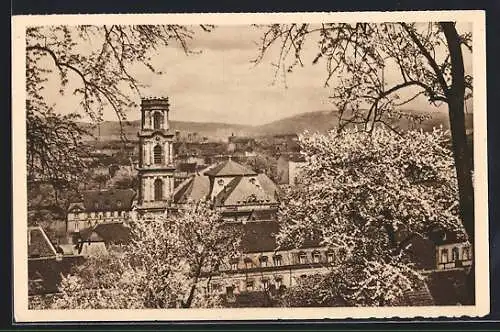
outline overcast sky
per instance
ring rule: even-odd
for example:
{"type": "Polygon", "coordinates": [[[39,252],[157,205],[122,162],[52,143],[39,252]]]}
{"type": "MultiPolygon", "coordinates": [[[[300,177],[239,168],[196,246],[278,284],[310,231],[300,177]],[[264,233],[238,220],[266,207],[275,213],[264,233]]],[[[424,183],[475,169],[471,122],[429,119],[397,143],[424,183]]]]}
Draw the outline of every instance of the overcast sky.
{"type": "MultiPolygon", "coordinates": [[[[146,86],[143,90],[144,96],[169,96],[171,103],[171,120],[206,122],[220,122],[257,125],[305,112],[334,109],[328,99],[331,91],[323,86],[327,74],[323,64],[311,65],[317,50],[316,39],[311,37],[304,46],[304,68],[297,67],[293,73],[286,75],[286,84],[281,76],[274,84],[274,68],[271,64],[277,54],[275,50],[268,54],[264,61],[256,66],[249,62],[257,56],[259,39],[263,32],[252,26],[222,26],[209,33],[198,30],[190,44],[191,48],[202,53],[186,55],[181,48],[173,45],[158,51],[153,59],[154,65],[163,73],[159,75],[154,74],[140,66],[133,69],[136,78],[146,86]]],[[[78,109],[77,101],[67,94],[55,104],[57,109],[64,112],[70,112],[78,109]]],[[[422,98],[405,107],[424,110],[435,110],[422,98]]],[[[140,114],[139,110],[132,110],[128,112],[128,120],[138,119],[140,114]]],[[[116,120],[113,110],[108,110],[104,115],[104,120],[116,120]]],[[[469,56],[465,67],[471,68],[469,56]]]]}

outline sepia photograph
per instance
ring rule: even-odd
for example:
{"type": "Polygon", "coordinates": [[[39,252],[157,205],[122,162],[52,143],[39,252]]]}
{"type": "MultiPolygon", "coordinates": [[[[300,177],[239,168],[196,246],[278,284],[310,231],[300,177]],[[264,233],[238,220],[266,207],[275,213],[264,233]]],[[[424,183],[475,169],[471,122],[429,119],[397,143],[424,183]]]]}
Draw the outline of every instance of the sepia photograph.
{"type": "Polygon", "coordinates": [[[207,320],[470,316],[475,318],[489,313],[485,34],[484,11],[448,11],[444,12],[98,15],[13,16],[13,96],[14,298],[15,316],[18,321],[125,320],[207,320]]]}

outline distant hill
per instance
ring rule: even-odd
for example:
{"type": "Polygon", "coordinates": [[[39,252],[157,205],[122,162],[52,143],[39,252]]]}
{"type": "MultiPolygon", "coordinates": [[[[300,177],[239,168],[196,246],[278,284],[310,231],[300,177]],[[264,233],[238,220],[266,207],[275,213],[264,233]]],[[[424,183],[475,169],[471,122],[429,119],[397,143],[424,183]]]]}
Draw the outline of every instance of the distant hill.
{"type": "MultiPolygon", "coordinates": [[[[213,140],[223,140],[234,133],[234,135],[248,135],[251,126],[243,125],[220,123],[185,122],[183,121],[171,121],[170,124],[173,131],[178,130],[183,133],[196,132],[201,137],[205,136],[213,140]]],[[[120,139],[120,125],[118,121],[105,121],[100,124],[99,129],[96,125],[92,129],[89,124],[82,123],[82,126],[89,129],[93,136],[97,137],[99,135],[102,140],[116,140],[120,139]]],[[[129,140],[133,140],[137,139],[137,134],[140,128],[140,120],[132,121],[123,122],[123,132],[129,140]]]]}
{"type": "MultiPolygon", "coordinates": [[[[339,120],[339,111],[316,111],[301,114],[279,120],[266,124],[260,126],[252,127],[252,135],[269,135],[295,133],[300,133],[306,130],[313,132],[325,132],[338,126],[339,120]]],[[[413,115],[424,115],[428,117],[420,123],[403,116],[400,118],[386,119],[386,122],[391,124],[393,127],[403,131],[411,129],[422,129],[427,131],[442,125],[444,129],[449,129],[449,121],[448,114],[444,112],[427,112],[412,110],[405,110],[400,112],[402,113],[413,115]]],[[[472,128],[472,113],[466,114],[466,129],[472,128]]]]}
{"type": "MultiPolygon", "coordinates": [[[[301,133],[306,130],[313,132],[325,132],[338,126],[338,111],[315,111],[313,112],[303,113],[268,123],[263,125],[255,126],[211,122],[207,123],[197,122],[171,121],[171,126],[173,130],[178,130],[182,133],[195,132],[201,137],[205,136],[211,140],[225,140],[233,134],[237,136],[261,136],[296,133],[301,133]]],[[[417,129],[430,130],[434,127],[438,127],[442,125],[444,129],[449,129],[449,125],[448,114],[444,112],[425,112],[413,110],[406,110],[401,112],[415,115],[417,114],[430,116],[420,123],[416,123],[404,117],[391,119],[386,120],[400,130],[417,129]]],[[[100,137],[103,141],[120,139],[120,126],[118,121],[106,121],[100,124],[100,137]]],[[[140,127],[140,120],[135,121],[124,122],[123,127],[124,132],[127,138],[133,140],[137,139],[137,133],[140,127]]],[[[466,114],[466,129],[472,129],[472,113],[466,114]]],[[[98,135],[99,129],[95,126],[91,131],[94,136],[98,135]]],[[[82,124],[82,126],[90,128],[90,124],[82,124]]]]}

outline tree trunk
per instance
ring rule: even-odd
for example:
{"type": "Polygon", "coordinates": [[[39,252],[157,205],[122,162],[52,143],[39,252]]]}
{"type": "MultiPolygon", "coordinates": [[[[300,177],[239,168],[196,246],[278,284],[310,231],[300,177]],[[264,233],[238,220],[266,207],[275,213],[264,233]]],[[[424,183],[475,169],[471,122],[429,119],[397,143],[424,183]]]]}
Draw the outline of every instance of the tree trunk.
{"type": "MultiPolygon", "coordinates": [[[[450,125],[458,185],[459,192],[460,214],[463,225],[466,231],[474,251],[474,195],[472,179],[472,155],[467,144],[465,126],[464,103],[465,88],[464,69],[463,59],[459,37],[453,22],[441,22],[440,24],[445,35],[450,53],[452,82],[451,86],[446,93],[449,101],[449,113],[450,125]]],[[[473,302],[475,298],[475,266],[473,261],[471,270],[467,277],[467,288],[470,293],[470,298],[473,302]]]]}

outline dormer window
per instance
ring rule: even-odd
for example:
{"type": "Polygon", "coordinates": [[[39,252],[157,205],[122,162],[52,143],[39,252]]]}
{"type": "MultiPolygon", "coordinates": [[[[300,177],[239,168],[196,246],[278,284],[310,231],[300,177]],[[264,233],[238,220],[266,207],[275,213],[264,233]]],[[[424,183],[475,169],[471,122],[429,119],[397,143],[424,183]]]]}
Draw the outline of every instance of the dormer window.
{"type": "Polygon", "coordinates": [[[277,255],[273,257],[273,260],[274,266],[281,266],[282,264],[282,257],[281,255],[277,255]]]}
{"type": "Polygon", "coordinates": [[[316,263],[320,263],[321,257],[319,252],[314,252],[313,255],[313,262],[316,263]]]}
{"type": "Polygon", "coordinates": [[[260,264],[261,267],[266,267],[268,263],[268,257],[266,256],[262,256],[259,258],[260,264]]]}
{"type": "Polygon", "coordinates": [[[219,179],[217,182],[217,183],[219,186],[223,186],[224,184],[224,180],[223,179],[219,179]]]}
{"type": "Polygon", "coordinates": [[[306,253],[303,252],[299,254],[299,263],[302,264],[306,264],[307,262],[307,257],[306,253]]]}

